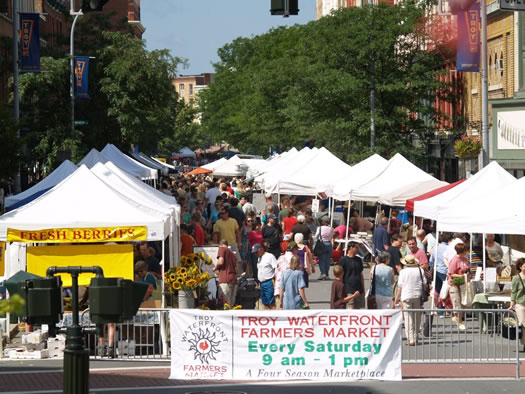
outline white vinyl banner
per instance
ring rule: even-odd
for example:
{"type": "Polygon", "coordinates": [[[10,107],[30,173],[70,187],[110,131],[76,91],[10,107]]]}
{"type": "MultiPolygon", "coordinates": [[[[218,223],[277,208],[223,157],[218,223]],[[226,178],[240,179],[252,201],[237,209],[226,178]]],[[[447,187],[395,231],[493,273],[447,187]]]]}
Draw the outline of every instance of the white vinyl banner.
{"type": "Polygon", "coordinates": [[[397,310],[294,310],[264,311],[251,310],[209,311],[194,309],[188,310],[172,309],[170,313],[171,339],[171,379],[287,380],[292,379],[332,380],[357,380],[366,379],[389,380],[401,380],[401,312],[397,310]]]}

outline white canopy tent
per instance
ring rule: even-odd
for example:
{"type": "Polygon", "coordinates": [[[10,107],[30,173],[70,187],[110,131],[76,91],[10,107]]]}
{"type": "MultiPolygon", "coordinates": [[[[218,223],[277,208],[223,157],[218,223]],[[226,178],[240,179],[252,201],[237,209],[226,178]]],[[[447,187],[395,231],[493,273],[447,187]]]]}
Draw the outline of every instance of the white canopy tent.
{"type": "Polygon", "coordinates": [[[196,158],[196,155],[194,151],[187,147],[184,147],[177,152],[173,152],[172,154],[174,157],[183,158],[196,158]]]}
{"type": "MultiPolygon", "coordinates": [[[[91,170],[95,175],[110,187],[114,189],[136,202],[144,206],[164,213],[171,216],[170,225],[170,238],[169,243],[170,257],[170,261],[173,265],[177,256],[176,250],[178,250],[179,238],[174,236],[176,227],[179,225],[179,210],[174,198],[169,202],[158,196],[153,192],[147,189],[139,187],[132,181],[129,181],[129,176],[122,176],[112,170],[110,165],[107,166],[101,163],[97,163],[91,170]]],[[[149,186],[137,180],[135,180],[150,189],[155,190],[149,186]]],[[[162,193],[163,196],[170,197],[162,193]]]]}
{"type": "Polygon", "coordinates": [[[218,166],[213,170],[213,176],[226,176],[230,177],[235,176],[243,176],[247,174],[248,167],[241,158],[235,155],[218,166]]]}
{"type": "Polygon", "coordinates": [[[278,180],[275,186],[277,191],[281,194],[304,195],[309,195],[314,196],[320,193],[326,193],[330,194],[334,186],[340,181],[341,177],[349,171],[351,167],[338,158],[325,148],[323,147],[318,150],[316,155],[310,160],[294,171],[278,180]]]}
{"type": "Polygon", "coordinates": [[[498,188],[489,188],[482,194],[478,194],[478,198],[463,204],[456,204],[440,212],[438,225],[440,231],[450,231],[480,233],[525,234],[525,206],[523,203],[523,195],[525,195],[525,178],[520,178],[519,180],[515,180],[504,187],[498,188]]]}
{"type": "Polygon", "coordinates": [[[347,172],[341,175],[340,179],[334,187],[332,195],[336,200],[345,201],[351,199],[351,192],[358,187],[369,182],[378,176],[385,169],[388,164],[388,161],[379,155],[374,154],[356,164],[347,172]]]}
{"type": "Polygon", "coordinates": [[[78,167],[75,164],[68,160],[66,160],[52,172],[35,185],[21,193],[11,196],[5,197],[5,203],[6,209],[13,205],[40,192],[53,187],[69,176],[76,171],[78,167]]]}
{"type": "Polygon", "coordinates": [[[318,148],[311,148],[306,147],[294,154],[288,154],[279,161],[272,165],[265,173],[260,176],[256,177],[256,181],[263,185],[265,192],[278,193],[277,187],[279,180],[296,171],[304,166],[309,162],[315,158],[319,150],[318,148]]]}
{"type": "Polygon", "coordinates": [[[433,197],[427,199],[414,202],[414,215],[440,221],[441,228],[441,212],[450,208],[465,207],[469,206],[472,201],[492,190],[499,190],[517,181],[511,174],[494,161],[477,173],[455,187],[433,197]]]}
{"type": "Polygon", "coordinates": [[[147,166],[135,160],[121,152],[118,148],[111,144],[107,144],[101,152],[105,156],[111,161],[119,167],[128,172],[144,180],[154,180],[158,179],[158,171],[147,166]]]}
{"type": "Polygon", "coordinates": [[[271,176],[272,172],[277,170],[281,165],[281,168],[285,168],[287,163],[292,161],[293,158],[298,156],[302,152],[310,151],[310,148],[306,147],[299,151],[294,148],[275,157],[271,159],[269,163],[266,167],[260,174],[255,177],[255,182],[260,185],[264,184],[265,178],[271,176]]]}
{"type": "Polygon", "coordinates": [[[0,240],[6,240],[7,228],[23,230],[39,230],[53,228],[77,228],[131,226],[147,226],[147,240],[164,240],[170,233],[169,216],[163,212],[149,208],[139,204],[105,184],[85,166],[81,166],[70,176],[46,193],[30,203],[0,217],[0,240]]]}
{"type": "Polygon", "coordinates": [[[179,261],[180,255],[179,241],[180,239],[180,221],[181,209],[174,197],[166,195],[166,194],[152,187],[141,181],[117,167],[113,162],[108,162],[104,165],[111,171],[122,179],[131,186],[150,198],[162,201],[174,209],[175,213],[174,242],[174,249],[173,254],[175,257],[175,261],[179,261]]]}
{"type": "Polygon", "coordinates": [[[357,188],[352,191],[352,199],[366,201],[376,202],[387,205],[396,206],[405,204],[407,199],[415,197],[427,192],[448,184],[447,182],[440,181],[419,168],[398,153],[394,157],[390,159],[387,165],[379,175],[367,183],[357,188]]]}
{"type": "Polygon", "coordinates": [[[227,159],[223,157],[217,160],[202,166],[200,167],[202,168],[213,171],[216,168],[227,161],[227,159]]]}
{"type": "Polygon", "coordinates": [[[100,152],[94,148],[90,150],[90,151],[78,164],[78,166],[84,165],[88,167],[88,168],[92,168],[95,164],[99,163],[99,162],[104,164],[105,163],[109,161],[109,159],[104,155],[100,152]]]}

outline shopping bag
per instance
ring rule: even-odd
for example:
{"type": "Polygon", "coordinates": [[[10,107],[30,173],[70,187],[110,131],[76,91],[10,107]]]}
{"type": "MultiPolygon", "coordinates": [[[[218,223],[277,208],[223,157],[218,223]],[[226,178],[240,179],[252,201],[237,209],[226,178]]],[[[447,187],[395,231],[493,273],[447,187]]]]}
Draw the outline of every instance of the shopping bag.
{"type": "Polygon", "coordinates": [[[447,298],[449,291],[449,287],[448,280],[444,280],[446,281],[443,281],[441,290],[439,294],[439,298],[444,300],[445,299],[447,298]]]}
{"type": "Polygon", "coordinates": [[[466,277],[465,279],[465,283],[464,284],[460,286],[461,300],[461,305],[464,307],[470,308],[472,305],[474,299],[475,293],[475,291],[473,283],[469,281],[468,282],[466,277]]]}

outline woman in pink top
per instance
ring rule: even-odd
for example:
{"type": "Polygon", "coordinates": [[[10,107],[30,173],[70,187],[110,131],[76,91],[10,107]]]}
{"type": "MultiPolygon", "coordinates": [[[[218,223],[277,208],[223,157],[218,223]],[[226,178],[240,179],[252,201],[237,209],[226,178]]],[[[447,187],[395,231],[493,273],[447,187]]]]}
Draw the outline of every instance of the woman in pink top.
{"type": "MultiPolygon", "coordinates": [[[[470,265],[465,255],[467,254],[468,250],[464,243],[458,243],[455,248],[457,254],[451,260],[449,264],[448,271],[449,292],[453,305],[453,309],[461,309],[461,291],[459,286],[453,284],[453,278],[465,278],[465,274],[469,273],[470,269],[470,265]]],[[[456,322],[460,330],[465,330],[465,326],[463,323],[463,313],[455,313],[456,316],[453,317],[453,321],[456,322]]],[[[466,281],[470,280],[467,274],[466,281]]]]}

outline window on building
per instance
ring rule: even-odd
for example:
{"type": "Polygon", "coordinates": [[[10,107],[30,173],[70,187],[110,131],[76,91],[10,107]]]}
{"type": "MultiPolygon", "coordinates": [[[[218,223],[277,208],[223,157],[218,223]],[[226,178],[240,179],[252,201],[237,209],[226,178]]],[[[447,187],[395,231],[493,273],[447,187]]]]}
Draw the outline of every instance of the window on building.
{"type": "Polygon", "coordinates": [[[180,85],[179,83],[179,94],[180,96],[184,96],[185,85],[181,83],[180,85]]]}
{"type": "Polygon", "coordinates": [[[193,95],[193,84],[189,84],[189,96],[192,97],[193,95]]]}

